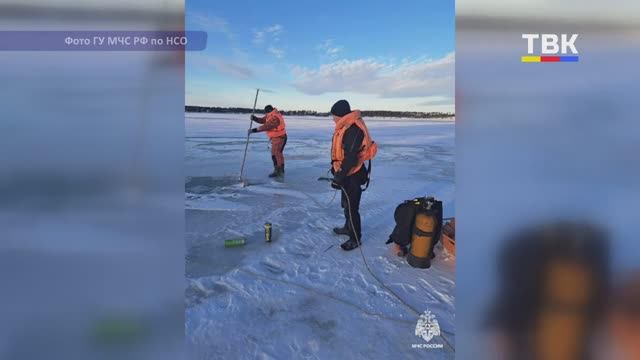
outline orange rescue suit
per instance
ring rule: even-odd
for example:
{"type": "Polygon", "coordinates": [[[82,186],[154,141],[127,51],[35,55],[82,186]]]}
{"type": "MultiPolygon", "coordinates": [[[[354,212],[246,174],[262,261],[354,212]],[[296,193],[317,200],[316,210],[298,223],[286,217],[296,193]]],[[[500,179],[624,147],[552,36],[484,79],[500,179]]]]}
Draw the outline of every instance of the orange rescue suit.
{"type": "Polygon", "coordinates": [[[337,173],[337,172],[341,171],[342,163],[344,160],[343,137],[348,128],[355,124],[357,126],[362,130],[364,136],[360,150],[358,154],[358,163],[345,175],[349,176],[355,174],[363,165],[365,161],[370,160],[377,154],[377,145],[371,138],[364,122],[361,117],[361,114],[359,110],[355,110],[350,113],[340,118],[336,123],[332,141],[331,156],[333,170],[337,173]]]}
{"type": "Polygon", "coordinates": [[[278,122],[278,126],[265,132],[269,138],[273,138],[282,136],[286,134],[285,124],[284,117],[280,114],[278,110],[274,108],[274,110],[265,115],[265,126],[267,126],[271,123],[278,122]]]}

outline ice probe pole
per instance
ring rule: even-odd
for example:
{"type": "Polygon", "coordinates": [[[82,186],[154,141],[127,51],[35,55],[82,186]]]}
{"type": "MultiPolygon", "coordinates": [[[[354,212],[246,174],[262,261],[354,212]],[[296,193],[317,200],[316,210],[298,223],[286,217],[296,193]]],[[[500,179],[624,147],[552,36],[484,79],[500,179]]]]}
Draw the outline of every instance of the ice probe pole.
{"type": "MultiPolygon", "coordinates": [[[[241,167],[240,177],[240,181],[243,181],[244,177],[244,168],[247,154],[250,135],[249,131],[252,125],[252,121],[250,117],[249,127],[247,133],[246,143],[244,153],[243,159],[241,167]]],[[[260,89],[258,88],[256,91],[252,113],[252,117],[255,113],[255,110],[260,89]]]]}

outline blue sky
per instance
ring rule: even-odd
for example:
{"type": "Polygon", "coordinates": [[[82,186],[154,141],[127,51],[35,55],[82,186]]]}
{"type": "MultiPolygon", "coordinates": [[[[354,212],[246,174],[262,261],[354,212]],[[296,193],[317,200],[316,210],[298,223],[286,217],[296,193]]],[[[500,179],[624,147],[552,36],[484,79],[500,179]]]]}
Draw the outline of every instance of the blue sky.
{"type": "Polygon", "coordinates": [[[344,98],[350,101],[353,108],[373,110],[424,111],[454,111],[455,13],[453,0],[417,1],[220,1],[186,0],[186,29],[208,31],[208,48],[200,52],[188,52],[186,60],[186,103],[190,105],[251,107],[256,87],[270,90],[261,94],[258,107],[270,103],[279,108],[327,111],[335,101],[344,98]]]}

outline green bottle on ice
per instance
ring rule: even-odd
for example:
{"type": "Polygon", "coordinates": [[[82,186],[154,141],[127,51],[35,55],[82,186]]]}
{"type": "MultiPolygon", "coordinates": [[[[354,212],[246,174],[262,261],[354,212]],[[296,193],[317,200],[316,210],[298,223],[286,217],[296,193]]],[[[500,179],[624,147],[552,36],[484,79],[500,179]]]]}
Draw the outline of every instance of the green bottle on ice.
{"type": "Polygon", "coordinates": [[[229,247],[237,247],[244,246],[246,242],[247,241],[243,238],[236,238],[234,239],[229,239],[224,241],[224,246],[228,248],[229,247]]]}

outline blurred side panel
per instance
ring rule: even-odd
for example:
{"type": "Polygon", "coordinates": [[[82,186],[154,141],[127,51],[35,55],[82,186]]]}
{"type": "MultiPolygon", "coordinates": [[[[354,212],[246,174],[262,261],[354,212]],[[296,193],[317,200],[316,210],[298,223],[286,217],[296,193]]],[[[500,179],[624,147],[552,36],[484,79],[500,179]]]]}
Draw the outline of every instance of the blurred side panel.
{"type": "Polygon", "coordinates": [[[640,74],[636,68],[640,53],[640,26],[636,2],[615,1],[611,2],[491,1],[459,0],[457,4],[456,89],[457,188],[458,280],[456,301],[458,337],[457,357],[463,359],[609,358],[620,350],[606,326],[610,311],[610,296],[618,287],[619,280],[640,267],[637,205],[640,200],[640,168],[636,155],[640,153],[640,100],[640,74]],[[524,33],[580,34],[576,43],[580,59],[575,63],[523,63],[520,56],[527,55],[527,41],[521,38],[524,33]]]}
{"type": "MultiPolygon", "coordinates": [[[[100,359],[104,358],[177,359],[182,355],[184,250],[183,239],[183,163],[184,54],[179,52],[34,52],[0,52],[0,55],[0,256],[0,319],[0,359],[100,359]]],[[[183,1],[54,1],[14,0],[0,2],[0,30],[152,30],[183,30],[183,1]]]]}

